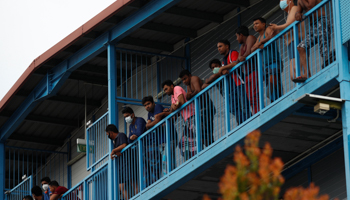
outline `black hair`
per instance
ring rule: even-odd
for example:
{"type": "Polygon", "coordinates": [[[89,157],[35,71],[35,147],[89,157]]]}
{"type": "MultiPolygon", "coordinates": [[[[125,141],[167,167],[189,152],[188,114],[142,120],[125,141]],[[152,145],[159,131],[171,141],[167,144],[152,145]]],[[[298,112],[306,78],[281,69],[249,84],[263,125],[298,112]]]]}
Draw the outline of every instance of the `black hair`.
{"type": "Polygon", "coordinates": [[[171,80],[167,80],[162,83],[162,87],[163,89],[165,85],[169,86],[173,85],[174,86],[173,82],[171,80]]]}
{"type": "Polygon", "coordinates": [[[36,196],[42,196],[42,191],[40,187],[39,186],[35,186],[31,189],[31,193],[35,195],[36,196]]]}
{"type": "Polygon", "coordinates": [[[259,18],[255,18],[253,21],[259,20],[261,22],[266,24],[266,19],[261,17],[257,17],[259,18]]]}
{"type": "Polygon", "coordinates": [[[221,63],[219,59],[214,59],[209,62],[209,67],[211,70],[211,65],[214,64],[219,64],[221,66],[222,63],[221,63]]]}
{"type": "Polygon", "coordinates": [[[129,113],[129,114],[133,114],[135,112],[131,109],[133,108],[127,107],[126,107],[122,110],[122,114],[129,113]]]}
{"type": "Polygon", "coordinates": [[[190,76],[192,74],[186,69],[184,70],[182,70],[179,75],[180,78],[182,78],[186,75],[190,76]]]}
{"type": "Polygon", "coordinates": [[[41,179],[41,182],[46,181],[44,182],[50,183],[51,181],[49,177],[45,177],[41,179]]]}
{"type": "Polygon", "coordinates": [[[241,26],[236,29],[236,34],[239,34],[237,35],[241,34],[245,36],[249,36],[249,31],[248,27],[244,26],[241,26]]]}
{"type": "Polygon", "coordinates": [[[114,124],[111,124],[107,125],[107,126],[105,130],[106,132],[110,132],[111,131],[115,133],[119,133],[118,129],[117,128],[114,124]]]}
{"type": "Polygon", "coordinates": [[[222,43],[229,46],[229,50],[230,48],[230,42],[226,39],[221,39],[223,40],[219,40],[218,43],[222,43]]]}
{"type": "Polygon", "coordinates": [[[151,96],[147,96],[142,99],[142,102],[143,106],[147,101],[151,101],[149,102],[154,103],[153,97],[151,96]]]}
{"type": "Polygon", "coordinates": [[[58,182],[54,180],[55,181],[51,181],[49,184],[49,186],[54,186],[58,187],[59,186],[58,182]]]}
{"type": "MultiPolygon", "coordinates": [[[[33,200],[32,196],[28,195],[24,197],[23,196],[23,200],[33,200]]],[[[37,196],[37,195],[36,194],[36,196],[37,196]]]]}

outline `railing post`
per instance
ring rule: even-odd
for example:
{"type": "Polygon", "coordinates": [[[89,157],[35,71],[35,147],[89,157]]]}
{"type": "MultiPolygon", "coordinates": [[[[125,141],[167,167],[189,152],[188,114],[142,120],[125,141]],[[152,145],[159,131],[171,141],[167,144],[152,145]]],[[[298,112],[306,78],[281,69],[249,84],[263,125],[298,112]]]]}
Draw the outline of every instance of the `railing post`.
{"type": "MultiPolygon", "coordinates": [[[[293,27],[293,31],[294,47],[295,63],[295,78],[300,76],[300,60],[299,53],[297,49],[297,45],[299,44],[299,39],[298,24],[294,24],[293,27]]],[[[301,22],[300,25],[301,27],[301,22]]]]}
{"type": "MultiPolygon", "coordinates": [[[[230,96],[229,98],[230,90],[229,92],[230,87],[229,82],[229,78],[231,74],[230,72],[230,74],[225,76],[224,79],[224,92],[225,96],[224,97],[225,107],[225,111],[226,129],[226,135],[230,130],[230,96]]],[[[233,92],[232,90],[231,92],[233,92]]]]}
{"type": "Polygon", "coordinates": [[[258,50],[257,57],[258,76],[258,80],[259,96],[259,110],[262,110],[264,107],[264,82],[263,84],[264,77],[264,73],[262,59],[262,50],[258,50]]]}
{"type": "Polygon", "coordinates": [[[138,157],[139,165],[139,180],[140,182],[139,187],[140,185],[139,190],[138,192],[140,193],[144,187],[143,182],[144,182],[143,179],[143,172],[144,174],[143,170],[144,166],[143,165],[143,158],[142,160],[143,156],[142,145],[142,141],[140,140],[136,141],[138,142],[138,149],[139,159],[138,157]]]}
{"type": "MultiPolygon", "coordinates": [[[[117,113],[116,112],[117,108],[116,101],[116,54],[115,45],[113,44],[108,44],[107,52],[108,56],[108,109],[109,115],[108,113],[109,118],[108,120],[109,124],[118,124],[117,120],[116,122],[117,117],[117,113]]],[[[114,171],[115,167],[112,166],[114,166],[111,158],[109,155],[108,162],[108,200],[112,200],[114,195],[114,181],[113,183],[114,171]]],[[[110,153],[113,149],[113,146],[112,141],[109,141],[109,145],[108,149],[110,153]]],[[[118,199],[118,191],[117,194],[116,198],[118,199]]]]}
{"type": "Polygon", "coordinates": [[[170,123],[168,118],[166,121],[166,149],[167,165],[167,174],[168,176],[171,171],[172,161],[171,145],[170,132],[170,123]]]}
{"type": "Polygon", "coordinates": [[[0,190],[1,194],[0,195],[0,199],[4,199],[5,197],[5,193],[4,195],[5,189],[5,171],[6,167],[5,165],[6,161],[5,152],[5,144],[1,142],[0,143],[0,190]]]}
{"type": "MultiPolygon", "coordinates": [[[[201,127],[201,121],[200,119],[201,115],[201,110],[199,104],[199,98],[201,97],[199,97],[194,100],[195,106],[195,117],[196,135],[197,149],[197,153],[199,153],[201,151],[202,147],[202,143],[201,132],[202,134],[201,127]]],[[[191,106],[190,104],[189,106],[191,106]]]]}

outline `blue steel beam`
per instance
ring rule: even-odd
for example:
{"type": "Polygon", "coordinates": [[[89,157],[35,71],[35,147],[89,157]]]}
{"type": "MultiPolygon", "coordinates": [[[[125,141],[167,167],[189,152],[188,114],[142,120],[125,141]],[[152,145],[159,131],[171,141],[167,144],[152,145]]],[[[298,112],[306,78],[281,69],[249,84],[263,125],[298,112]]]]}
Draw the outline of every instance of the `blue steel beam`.
{"type": "MultiPolygon", "coordinates": [[[[314,76],[307,82],[303,86],[299,87],[284,95],[284,97],[267,106],[264,110],[257,113],[257,115],[250,120],[245,121],[239,129],[234,129],[223,137],[216,141],[209,147],[200,152],[189,160],[179,169],[174,170],[151,186],[146,191],[142,192],[141,199],[159,199],[189,180],[196,176],[207,168],[228,155],[232,153],[233,146],[242,141],[243,138],[250,132],[259,128],[263,131],[266,130],[280,121],[301,107],[303,105],[294,100],[307,93],[317,93],[322,94],[339,83],[336,80],[339,74],[338,63],[336,62],[329,66],[325,69],[314,76]]],[[[205,91],[203,90],[193,98],[195,99],[205,91]]],[[[183,105],[184,107],[193,102],[190,101],[183,105]]],[[[174,115],[172,114],[162,120],[166,120],[174,115]]],[[[139,140],[147,135],[147,133],[137,139],[139,140]]]]}
{"type": "Polygon", "coordinates": [[[346,179],[346,185],[347,195],[350,196],[350,135],[350,128],[348,127],[350,123],[350,82],[349,65],[348,48],[342,44],[342,32],[340,0],[333,0],[333,5],[335,38],[335,46],[337,54],[337,58],[340,67],[339,72],[339,76],[338,80],[340,83],[340,97],[346,101],[342,106],[342,120],[343,132],[344,154],[345,169],[346,179]]]}
{"type": "MultiPolygon", "coordinates": [[[[116,50],[115,45],[109,43],[107,51],[108,57],[108,102],[109,116],[108,120],[109,124],[119,124],[117,123],[117,119],[118,113],[117,112],[118,106],[116,102],[116,90],[117,86],[116,81],[116,50]]],[[[108,199],[113,199],[114,195],[114,189],[113,191],[114,185],[113,179],[114,175],[114,169],[112,160],[110,156],[108,156],[108,199]]],[[[113,145],[112,141],[109,141],[109,152],[111,152],[113,148],[113,145]]],[[[118,192],[116,192],[116,197],[118,200],[118,192]]]]}
{"type": "Polygon", "coordinates": [[[34,108],[40,102],[56,94],[59,89],[67,79],[72,72],[88,61],[102,52],[107,48],[105,44],[111,44],[117,42],[146,23],[165,10],[176,4],[180,0],[153,0],[147,4],[118,24],[109,31],[103,34],[77,52],[70,57],[59,64],[47,73],[46,75],[32,92],[28,96],[14,113],[0,129],[0,141],[5,141],[19,125],[23,120],[34,108]]]}

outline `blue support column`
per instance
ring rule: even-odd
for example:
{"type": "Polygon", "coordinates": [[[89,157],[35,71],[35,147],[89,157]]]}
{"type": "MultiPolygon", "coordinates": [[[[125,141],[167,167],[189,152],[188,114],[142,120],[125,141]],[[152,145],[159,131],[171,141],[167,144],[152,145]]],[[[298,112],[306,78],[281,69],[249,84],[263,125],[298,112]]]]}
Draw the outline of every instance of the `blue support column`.
{"type": "Polygon", "coordinates": [[[187,42],[191,41],[190,40],[190,38],[186,38],[185,41],[185,43],[187,43],[185,46],[185,50],[184,54],[186,55],[184,55],[186,58],[186,69],[190,71],[191,71],[191,56],[190,43],[187,42]]]}
{"type": "Polygon", "coordinates": [[[340,90],[341,98],[345,100],[345,102],[342,106],[342,120],[343,132],[344,154],[345,169],[346,179],[346,183],[347,195],[350,196],[350,137],[350,127],[349,129],[350,121],[350,82],[349,65],[348,48],[342,44],[342,34],[340,4],[340,0],[332,0],[333,6],[334,19],[335,41],[335,46],[336,50],[337,62],[339,62],[339,75],[338,80],[340,83],[340,90]]]}
{"type": "Polygon", "coordinates": [[[5,197],[4,193],[5,191],[5,177],[6,179],[5,172],[6,167],[5,165],[6,161],[5,150],[5,144],[1,142],[0,143],[0,199],[4,199],[5,197]]]}
{"type": "MultiPolygon", "coordinates": [[[[108,44],[107,50],[108,58],[108,99],[109,119],[109,124],[117,124],[117,112],[116,114],[117,109],[116,98],[116,52],[115,45],[111,44],[108,44]]],[[[114,196],[114,181],[113,183],[114,172],[115,166],[114,168],[114,163],[110,157],[109,155],[108,166],[108,200],[112,200],[114,196]]],[[[111,140],[109,143],[109,151],[110,153],[113,149],[113,144],[111,140]]],[[[118,191],[116,194],[118,195],[118,191]]],[[[118,196],[116,198],[118,199],[118,196]]]]}

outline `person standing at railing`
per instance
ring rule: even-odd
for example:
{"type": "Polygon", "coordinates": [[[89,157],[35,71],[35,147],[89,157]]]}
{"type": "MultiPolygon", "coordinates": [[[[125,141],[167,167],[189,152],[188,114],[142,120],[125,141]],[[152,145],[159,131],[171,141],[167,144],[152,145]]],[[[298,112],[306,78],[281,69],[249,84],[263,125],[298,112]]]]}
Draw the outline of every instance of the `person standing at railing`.
{"type": "MultiPolygon", "coordinates": [[[[151,134],[150,140],[147,144],[149,145],[146,147],[148,154],[147,152],[147,157],[146,161],[147,165],[145,170],[147,173],[145,178],[149,179],[146,183],[150,184],[154,182],[160,178],[158,177],[166,174],[166,165],[165,142],[165,132],[157,132],[155,129],[151,134]]],[[[150,129],[163,119],[167,114],[163,111],[164,107],[159,104],[155,104],[152,96],[147,96],[142,99],[142,103],[148,112],[146,127],[148,129],[150,129]]]]}
{"type": "Polygon", "coordinates": [[[49,186],[49,184],[51,181],[49,177],[45,177],[41,179],[41,182],[42,188],[44,192],[44,200],[49,200],[50,198],[51,192],[49,186]]]}
{"type": "MultiPolygon", "coordinates": [[[[195,120],[194,113],[195,115],[194,105],[190,104],[180,112],[184,121],[183,126],[183,133],[181,137],[180,145],[180,149],[183,157],[187,160],[196,154],[195,129],[195,120]]],[[[179,86],[175,86],[171,80],[166,80],[162,85],[163,90],[167,95],[171,96],[171,107],[168,113],[171,113],[177,110],[184,104],[187,102],[186,93],[183,88],[179,86]]],[[[173,134],[175,133],[170,133],[173,134]]]]}
{"type": "MultiPolygon", "coordinates": [[[[109,139],[113,141],[113,149],[111,153],[110,154],[112,160],[113,160],[115,156],[122,156],[121,152],[128,144],[128,140],[126,135],[118,130],[116,126],[112,124],[108,124],[105,130],[105,131],[109,139]]],[[[125,185],[129,180],[129,176],[125,175],[127,174],[126,168],[124,163],[118,163],[118,173],[119,190],[122,194],[124,199],[127,199],[128,195],[125,185]]]]}
{"type": "Polygon", "coordinates": [[[31,188],[31,192],[32,196],[34,199],[35,200],[44,200],[42,191],[40,187],[38,186],[33,186],[35,187],[31,188]]]}
{"type": "Polygon", "coordinates": [[[51,181],[49,184],[50,190],[52,193],[50,197],[50,200],[57,200],[63,196],[63,194],[67,192],[69,190],[65,187],[61,186],[60,187],[57,181],[51,181]]]}
{"type": "MultiPolygon", "coordinates": [[[[306,49],[309,49],[318,43],[319,47],[320,54],[325,60],[326,65],[328,65],[329,61],[333,59],[332,56],[333,54],[329,55],[329,51],[331,39],[331,24],[325,13],[325,8],[320,9],[311,15],[309,19],[310,24],[310,28],[307,32],[305,39],[298,44],[297,48],[299,53],[300,59],[300,66],[303,70],[303,74],[301,71],[301,76],[292,81],[297,82],[306,82],[307,78],[311,76],[310,69],[312,67],[307,65],[307,55],[306,49]],[[307,71],[309,72],[307,75],[307,71]]],[[[297,10],[295,14],[295,19],[298,21],[302,21],[303,17],[302,13],[303,11],[307,12],[321,2],[323,0],[298,0],[297,10]]],[[[309,51],[308,55],[310,55],[309,51]]],[[[317,64],[317,62],[314,63],[317,64]]]]}
{"type": "Polygon", "coordinates": [[[136,117],[133,110],[129,107],[125,107],[122,111],[122,113],[125,119],[126,123],[130,124],[129,127],[129,133],[128,140],[129,144],[133,143],[134,141],[146,131],[146,122],[143,118],[139,117],[136,117]]]}
{"type": "MultiPolygon", "coordinates": [[[[214,59],[209,62],[209,67],[212,71],[213,74],[207,79],[206,79],[204,84],[202,85],[202,89],[206,88],[208,86],[217,79],[221,76],[223,75],[219,73],[219,71],[222,66],[222,64],[220,60],[218,59],[214,59]]],[[[226,74],[228,70],[225,70],[221,73],[226,74]]]]}
{"type": "Polygon", "coordinates": [[[267,95],[270,99],[271,103],[277,99],[282,95],[283,88],[282,87],[281,77],[280,72],[281,74],[281,70],[280,62],[281,64],[280,55],[277,46],[274,42],[264,49],[264,44],[274,37],[277,33],[272,30],[271,27],[266,27],[266,19],[260,17],[253,20],[253,27],[256,32],[260,34],[251,50],[253,52],[258,49],[263,49],[263,61],[265,76],[265,83],[268,89],[267,95]]]}
{"type": "MultiPolygon", "coordinates": [[[[253,114],[257,113],[260,109],[259,108],[259,100],[258,77],[258,73],[257,69],[255,65],[255,61],[253,58],[253,61],[248,62],[244,65],[244,69],[246,92],[248,95],[249,102],[253,112],[253,114]]],[[[249,35],[249,31],[248,27],[244,26],[240,26],[236,31],[236,38],[239,44],[241,44],[239,54],[239,58],[238,56],[237,62],[244,62],[246,59],[251,53],[251,49],[257,40],[255,36],[251,35],[249,35]]]]}
{"type": "MultiPolygon", "coordinates": [[[[294,3],[293,0],[280,0],[280,5],[281,9],[288,13],[287,20],[286,18],[286,23],[281,25],[274,24],[270,24],[270,28],[275,32],[284,30],[286,28],[290,25],[295,21],[296,21],[295,16],[295,15],[297,11],[297,7],[294,3]]],[[[295,48],[293,32],[289,31],[286,36],[285,43],[286,41],[288,55],[290,62],[290,77],[292,81],[296,79],[295,72],[295,48]]],[[[304,21],[299,28],[303,28],[304,21]]],[[[299,34],[299,39],[303,38],[302,37],[301,38],[299,34]]],[[[301,31],[302,34],[305,31],[301,31]]],[[[302,71],[302,70],[303,69],[299,70],[302,71]]]]}
{"type": "MultiPolygon", "coordinates": [[[[229,107],[231,112],[233,111],[236,119],[237,125],[242,123],[249,118],[251,114],[250,109],[249,101],[246,94],[244,84],[245,84],[242,78],[244,76],[241,69],[236,69],[232,74],[232,79],[234,79],[230,81],[230,100],[231,104],[229,107]]],[[[224,56],[222,62],[222,66],[219,70],[219,74],[228,74],[229,72],[238,62],[237,60],[239,56],[238,52],[234,50],[230,50],[230,42],[227,40],[221,40],[217,43],[217,47],[220,54],[224,56]]]]}
{"type": "MultiPolygon", "coordinates": [[[[214,122],[213,124],[214,117],[216,110],[211,99],[208,93],[202,95],[199,99],[200,106],[201,110],[200,109],[201,127],[201,139],[203,148],[208,146],[212,143],[214,142],[213,132],[213,128],[214,122]]],[[[188,70],[184,70],[180,72],[179,76],[187,87],[186,99],[189,100],[196,95],[202,90],[203,82],[198,76],[193,76],[188,70]]]]}

